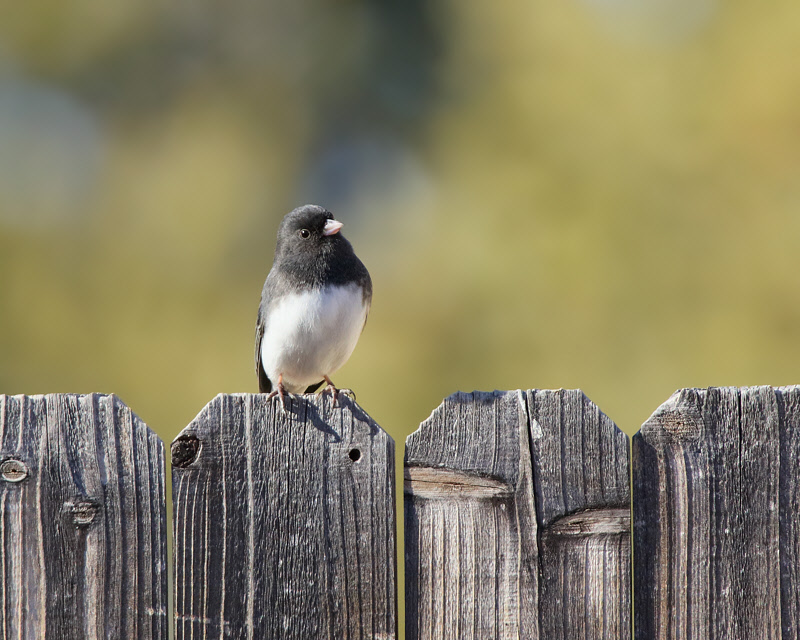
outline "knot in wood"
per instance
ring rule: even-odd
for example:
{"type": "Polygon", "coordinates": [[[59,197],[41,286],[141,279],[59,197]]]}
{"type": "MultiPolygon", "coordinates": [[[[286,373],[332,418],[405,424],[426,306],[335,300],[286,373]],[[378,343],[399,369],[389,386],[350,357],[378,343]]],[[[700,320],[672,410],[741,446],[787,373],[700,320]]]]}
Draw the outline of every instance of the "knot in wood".
{"type": "Polygon", "coordinates": [[[25,479],[28,475],[28,470],[26,465],[20,460],[12,458],[9,458],[0,463],[0,476],[5,482],[18,483],[25,479]]]}
{"type": "Polygon", "coordinates": [[[185,468],[191,465],[198,457],[200,450],[200,441],[195,435],[188,435],[186,436],[181,436],[174,441],[171,446],[171,457],[172,465],[181,468],[185,468]]]}
{"type": "Polygon", "coordinates": [[[609,507],[588,509],[557,519],[545,528],[544,535],[567,537],[585,537],[611,535],[630,535],[630,508],[609,507]]]}
{"type": "Polygon", "coordinates": [[[71,503],[67,503],[67,510],[71,518],[73,524],[79,527],[88,526],[94,522],[100,509],[100,504],[91,499],[81,499],[71,503]]]}

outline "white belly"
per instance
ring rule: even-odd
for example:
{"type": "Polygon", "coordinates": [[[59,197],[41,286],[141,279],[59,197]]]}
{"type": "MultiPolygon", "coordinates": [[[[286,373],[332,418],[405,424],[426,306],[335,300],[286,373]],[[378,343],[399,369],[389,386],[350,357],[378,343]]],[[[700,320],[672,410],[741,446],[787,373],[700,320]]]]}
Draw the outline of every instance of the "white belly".
{"type": "Polygon", "coordinates": [[[261,345],[262,366],[274,385],[282,373],[284,386],[292,393],[301,393],[310,385],[320,382],[326,374],[330,376],[344,364],[350,356],[362,331],[368,310],[359,287],[354,285],[347,287],[326,288],[317,292],[308,291],[284,296],[272,311],[267,323],[261,345]]]}

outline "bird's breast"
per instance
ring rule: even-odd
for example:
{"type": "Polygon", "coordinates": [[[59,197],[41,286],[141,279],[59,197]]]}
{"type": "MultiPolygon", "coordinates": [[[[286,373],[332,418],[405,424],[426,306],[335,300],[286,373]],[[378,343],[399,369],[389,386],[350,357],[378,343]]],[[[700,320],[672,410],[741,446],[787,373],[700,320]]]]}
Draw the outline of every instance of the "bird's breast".
{"type": "Polygon", "coordinates": [[[368,310],[360,286],[351,285],[323,288],[284,295],[269,312],[261,347],[262,364],[267,375],[274,381],[282,374],[285,387],[293,392],[300,392],[310,385],[320,381],[340,368],[350,356],[362,331],[368,310]]]}

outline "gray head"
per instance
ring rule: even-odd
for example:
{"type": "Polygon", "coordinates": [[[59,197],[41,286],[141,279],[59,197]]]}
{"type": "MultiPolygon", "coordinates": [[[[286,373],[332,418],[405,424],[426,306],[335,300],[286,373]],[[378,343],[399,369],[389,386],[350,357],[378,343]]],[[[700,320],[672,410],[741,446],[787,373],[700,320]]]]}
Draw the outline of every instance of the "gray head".
{"type": "Polygon", "coordinates": [[[324,208],[316,205],[305,205],[295,209],[285,216],[279,228],[277,237],[276,258],[290,256],[298,258],[302,256],[317,256],[333,251],[337,244],[346,243],[342,236],[338,233],[343,225],[334,219],[333,214],[324,208]]]}

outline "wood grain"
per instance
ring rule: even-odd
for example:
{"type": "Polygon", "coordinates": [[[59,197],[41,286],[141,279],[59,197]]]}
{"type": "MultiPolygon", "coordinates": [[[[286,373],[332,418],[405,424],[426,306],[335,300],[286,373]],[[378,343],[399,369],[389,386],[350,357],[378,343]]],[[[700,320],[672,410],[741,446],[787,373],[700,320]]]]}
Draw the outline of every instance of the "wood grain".
{"type": "Polygon", "coordinates": [[[537,512],[541,533],[539,541],[539,558],[542,581],[540,604],[541,637],[549,640],[566,639],[629,639],[631,634],[630,483],[629,438],[579,390],[535,391],[526,392],[529,417],[537,512]]]}
{"type": "Polygon", "coordinates": [[[745,388],[686,389],[676,393],[650,417],[633,440],[634,516],[636,637],[642,639],[705,638],[722,640],[800,638],[798,555],[800,537],[797,524],[800,486],[800,387],[757,387],[745,388]]]}
{"type": "Polygon", "coordinates": [[[405,460],[406,590],[406,639],[447,639],[630,638],[630,541],[628,439],[580,391],[454,393],[407,439],[405,460]]]}
{"type": "Polygon", "coordinates": [[[0,582],[0,637],[4,640],[110,638],[167,639],[167,604],[166,529],[164,447],[159,438],[115,396],[58,394],[43,396],[0,396],[0,567],[3,573],[0,582]]]}
{"type": "Polygon", "coordinates": [[[387,639],[396,637],[396,597],[394,487],[394,442],[353,402],[341,394],[334,408],[328,395],[287,400],[287,414],[283,413],[277,400],[268,401],[266,394],[218,395],[173,442],[173,470],[176,638],[303,639],[387,639]]]}

